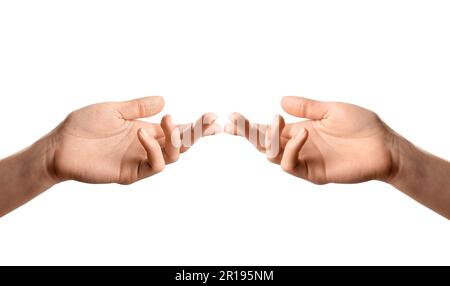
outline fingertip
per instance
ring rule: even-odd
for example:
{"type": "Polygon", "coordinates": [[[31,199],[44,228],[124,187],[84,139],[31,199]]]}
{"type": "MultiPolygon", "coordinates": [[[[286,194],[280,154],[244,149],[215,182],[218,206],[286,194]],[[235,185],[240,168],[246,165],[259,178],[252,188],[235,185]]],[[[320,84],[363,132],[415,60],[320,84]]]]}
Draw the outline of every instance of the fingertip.
{"type": "Polygon", "coordinates": [[[281,105],[284,111],[290,114],[295,116],[295,109],[300,105],[304,98],[296,96],[285,96],[282,98],[281,105]]]}
{"type": "Polygon", "coordinates": [[[139,136],[144,139],[146,139],[150,138],[149,134],[143,129],[145,128],[139,128],[138,131],[138,136],[139,136]]]}
{"type": "Polygon", "coordinates": [[[161,120],[161,126],[163,129],[167,129],[169,130],[173,128],[172,119],[171,115],[169,114],[167,114],[163,116],[161,120]]]}
{"type": "Polygon", "coordinates": [[[281,115],[278,114],[274,116],[272,123],[273,126],[277,126],[283,128],[285,124],[285,120],[284,119],[281,115]]]}
{"type": "Polygon", "coordinates": [[[154,110],[153,112],[158,113],[163,109],[165,105],[165,101],[163,97],[161,96],[157,96],[157,95],[155,96],[151,96],[147,97],[147,100],[150,101],[153,106],[154,110]]]}
{"type": "Polygon", "coordinates": [[[293,100],[294,97],[292,96],[283,96],[281,102],[281,104],[283,108],[289,103],[293,100]]]}
{"type": "Polygon", "coordinates": [[[167,114],[163,116],[162,119],[163,120],[170,121],[168,122],[172,121],[172,116],[169,114],[167,114]]]}
{"type": "Polygon", "coordinates": [[[152,97],[155,101],[160,102],[160,104],[164,105],[165,103],[165,101],[163,97],[158,95],[153,95],[155,96],[150,96],[151,99],[152,97]]]}
{"type": "Polygon", "coordinates": [[[308,133],[307,129],[303,128],[301,128],[294,137],[293,140],[295,142],[299,142],[305,139],[308,135],[308,133]]]}
{"type": "Polygon", "coordinates": [[[205,130],[204,135],[207,136],[214,135],[218,134],[222,132],[222,128],[220,124],[214,123],[205,130]]]}
{"type": "Polygon", "coordinates": [[[232,121],[236,121],[241,118],[243,118],[243,115],[239,114],[241,113],[234,112],[232,113],[227,117],[232,121]]]}
{"type": "Polygon", "coordinates": [[[208,125],[208,124],[212,124],[217,118],[217,115],[215,113],[209,112],[202,115],[202,123],[208,125]]]}
{"type": "Polygon", "coordinates": [[[208,112],[203,115],[210,117],[211,118],[217,119],[217,114],[213,112],[208,112]]]}

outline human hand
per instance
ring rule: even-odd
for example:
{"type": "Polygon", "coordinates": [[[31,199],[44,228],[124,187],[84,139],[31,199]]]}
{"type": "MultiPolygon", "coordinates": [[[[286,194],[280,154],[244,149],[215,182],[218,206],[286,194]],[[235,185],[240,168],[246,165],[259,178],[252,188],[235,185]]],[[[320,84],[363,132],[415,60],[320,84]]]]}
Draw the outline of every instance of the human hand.
{"type": "Polygon", "coordinates": [[[49,135],[51,159],[49,165],[49,172],[59,181],[70,179],[88,183],[112,183],[129,184],[162,171],[166,164],[172,163],[178,160],[179,154],[184,152],[201,137],[218,133],[222,129],[215,123],[216,115],[209,113],[205,114],[193,124],[174,125],[169,114],[163,117],[160,124],[153,124],[138,120],[159,113],[165,104],[163,98],[154,96],[142,98],[124,102],[114,102],[95,104],[73,112],[49,135]]]}
{"type": "Polygon", "coordinates": [[[251,122],[239,113],[230,114],[231,123],[225,126],[225,132],[235,135],[244,136],[260,151],[267,154],[269,160],[274,163],[279,164],[284,171],[317,184],[334,183],[356,183],[374,179],[387,180],[392,175],[394,167],[392,156],[392,147],[396,139],[395,133],[372,111],[350,104],[331,102],[322,102],[304,98],[288,96],[283,98],[282,107],[289,114],[308,120],[285,125],[283,117],[277,115],[271,125],[257,124],[251,122]]]}

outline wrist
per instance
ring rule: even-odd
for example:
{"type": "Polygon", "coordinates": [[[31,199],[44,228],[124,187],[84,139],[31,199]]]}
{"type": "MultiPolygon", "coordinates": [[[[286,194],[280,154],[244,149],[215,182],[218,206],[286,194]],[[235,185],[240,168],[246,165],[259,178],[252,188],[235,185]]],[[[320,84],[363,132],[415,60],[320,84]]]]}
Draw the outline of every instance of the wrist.
{"type": "Polygon", "coordinates": [[[20,206],[59,182],[51,173],[52,147],[51,138],[44,137],[29,147],[19,152],[0,161],[0,180],[1,184],[0,193],[0,217],[20,206]]]}
{"type": "Polygon", "coordinates": [[[414,145],[406,139],[401,136],[397,134],[394,134],[394,138],[390,148],[391,157],[392,165],[390,173],[388,177],[385,182],[394,186],[398,186],[407,176],[414,176],[414,174],[417,174],[420,168],[420,162],[416,162],[420,159],[420,152],[415,145],[414,145]]]}
{"type": "Polygon", "coordinates": [[[28,148],[24,150],[22,155],[25,162],[29,162],[25,165],[24,171],[24,175],[31,179],[39,185],[46,189],[60,182],[60,181],[55,174],[54,169],[54,157],[55,143],[54,136],[50,134],[40,139],[28,148]]]}

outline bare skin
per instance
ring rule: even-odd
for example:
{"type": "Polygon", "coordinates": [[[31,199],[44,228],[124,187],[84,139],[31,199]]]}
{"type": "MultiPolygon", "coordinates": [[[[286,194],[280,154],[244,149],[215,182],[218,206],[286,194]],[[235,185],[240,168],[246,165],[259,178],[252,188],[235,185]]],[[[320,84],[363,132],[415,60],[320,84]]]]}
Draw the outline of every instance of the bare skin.
{"type": "MultiPolygon", "coordinates": [[[[272,162],[280,165],[284,171],[317,184],[336,183],[356,183],[372,180],[380,180],[388,183],[449,219],[450,216],[450,163],[419,149],[393,131],[373,112],[351,104],[328,102],[321,102],[299,97],[285,97],[282,102],[285,112],[308,120],[286,125],[282,116],[276,116],[272,125],[254,124],[236,112],[230,116],[232,122],[225,127],[225,131],[231,134],[244,136],[272,162]]],[[[160,124],[151,124],[137,119],[155,115],[162,110],[165,101],[160,97],[148,97],[130,101],[95,104],[71,113],[57,128],[25,150],[0,161],[0,217],[13,210],[58,183],[67,180],[75,180],[88,183],[110,183],[129,184],[161,172],[166,165],[177,161],[180,155],[201,137],[218,133],[221,127],[215,123],[216,115],[207,113],[194,123],[174,126],[169,115],[164,116],[160,124]]]]}
{"type": "Polygon", "coordinates": [[[307,120],[286,125],[282,116],[277,115],[271,125],[257,124],[251,122],[242,115],[237,113],[230,114],[231,123],[225,126],[225,132],[245,137],[260,151],[266,154],[270,161],[279,165],[286,172],[316,184],[337,183],[357,183],[374,180],[387,182],[419,202],[450,219],[450,163],[419,149],[391,129],[373,112],[355,105],[333,102],[322,102],[299,97],[285,97],[282,101],[282,107],[287,113],[307,120]]]}
{"type": "Polygon", "coordinates": [[[110,183],[129,184],[156,174],[162,171],[166,165],[177,161],[181,153],[187,151],[200,137],[215,134],[222,129],[215,123],[216,115],[209,113],[204,115],[193,124],[174,125],[170,115],[163,116],[160,124],[147,123],[138,119],[152,116],[160,112],[165,104],[161,97],[148,97],[124,102],[115,102],[95,104],[73,112],[54,130],[28,148],[0,161],[0,216],[3,216],[58,183],[67,180],[75,180],[88,183],[110,183]]]}

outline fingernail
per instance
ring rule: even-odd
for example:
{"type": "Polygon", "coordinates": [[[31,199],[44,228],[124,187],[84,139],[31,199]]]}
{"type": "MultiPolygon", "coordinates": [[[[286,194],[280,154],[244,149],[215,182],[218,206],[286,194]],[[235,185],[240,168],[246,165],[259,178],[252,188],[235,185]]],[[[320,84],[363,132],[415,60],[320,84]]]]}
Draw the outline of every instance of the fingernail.
{"type": "Polygon", "coordinates": [[[228,119],[231,121],[234,121],[235,119],[235,113],[232,113],[228,115],[228,119]]]}
{"type": "Polygon", "coordinates": [[[139,132],[143,138],[149,138],[149,136],[147,132],[142,128],[141,129],[140,127],[139,132]]]}

